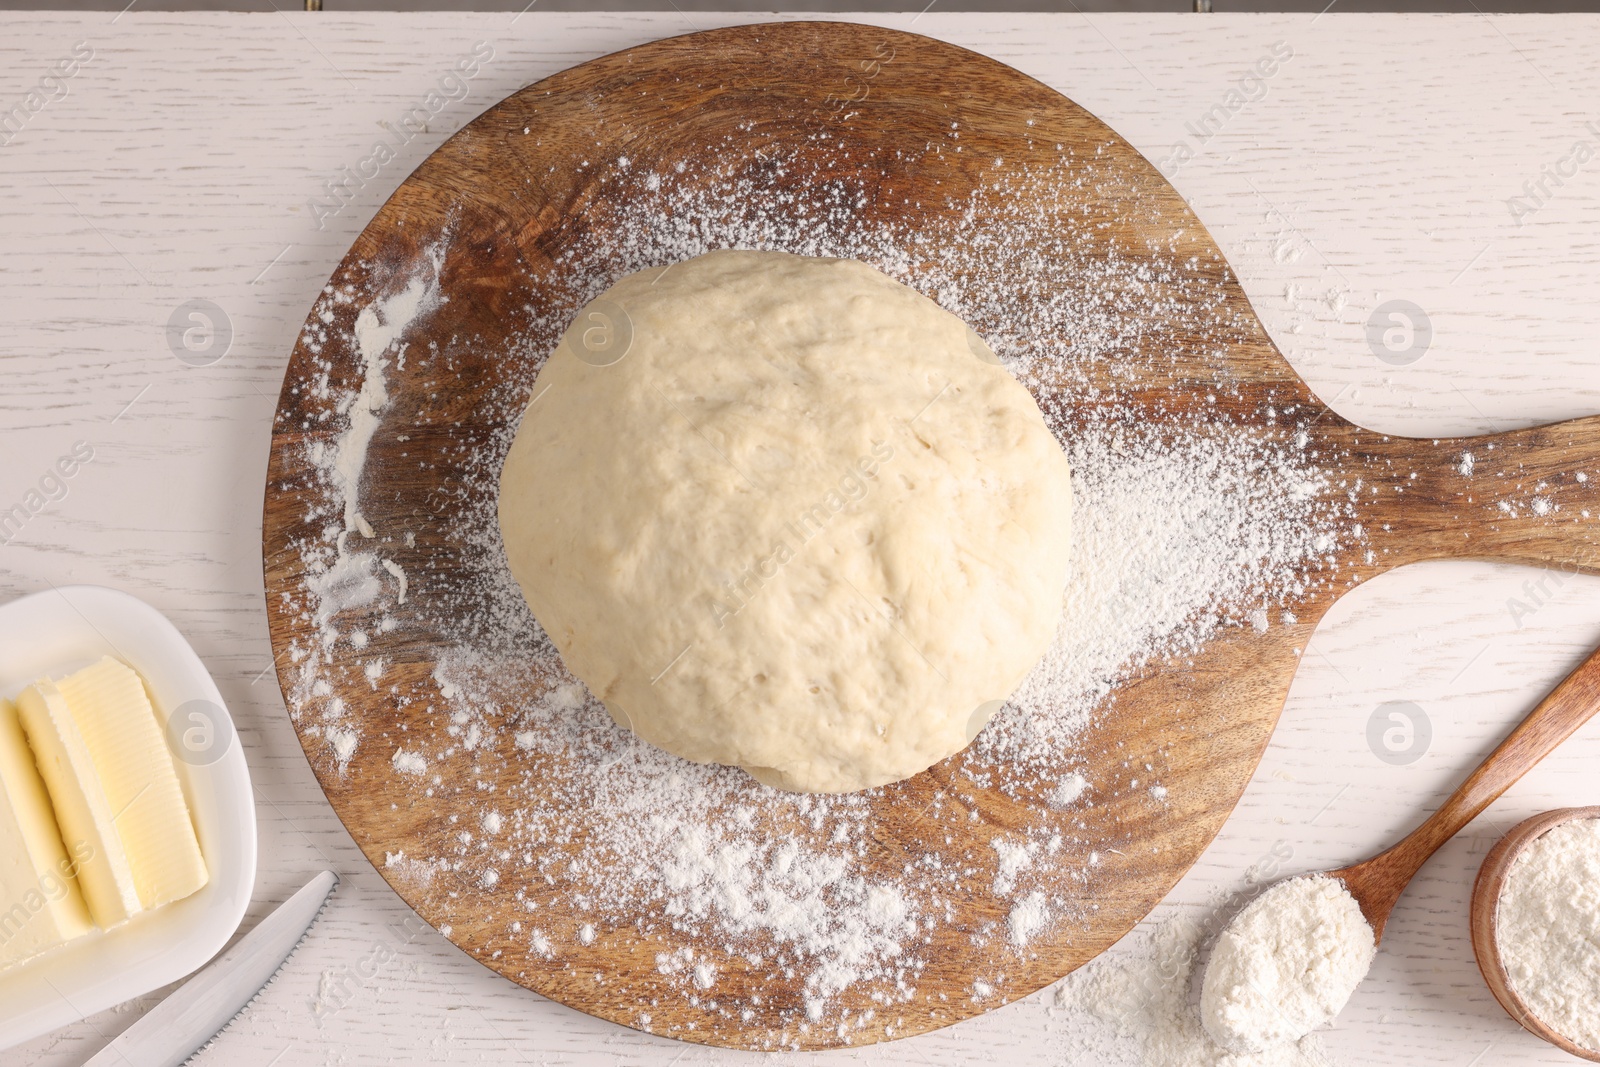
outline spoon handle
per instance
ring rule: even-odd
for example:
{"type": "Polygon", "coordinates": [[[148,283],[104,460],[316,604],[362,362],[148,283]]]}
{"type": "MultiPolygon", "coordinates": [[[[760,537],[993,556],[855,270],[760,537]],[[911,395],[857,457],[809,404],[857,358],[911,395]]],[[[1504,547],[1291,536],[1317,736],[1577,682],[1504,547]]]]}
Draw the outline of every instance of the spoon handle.
{"type": "Polygon", "coordinates": [[[1548,694],[1433,814],[1398,844],[1362,864],[1337,872],[1362,905],[1378,936],[1402,890],[1426,860],[1527,772],[1600,710],[1600,651],[1596,651],[1548,694]]]}

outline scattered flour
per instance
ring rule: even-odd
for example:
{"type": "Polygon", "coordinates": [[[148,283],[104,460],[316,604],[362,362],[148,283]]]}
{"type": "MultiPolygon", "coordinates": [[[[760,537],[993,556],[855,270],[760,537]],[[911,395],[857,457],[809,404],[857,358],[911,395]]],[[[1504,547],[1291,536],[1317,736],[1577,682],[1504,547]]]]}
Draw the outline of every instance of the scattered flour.
{"type": "Polygon", "coordinates": [[[1255,1052],[1294,1042],[1333,1020],[1365,977],[1375,954],[1374,934],[1355,900],[1338,880],[1318,875],[1292,878],[1276,884],[1245,907],[1219,935],[1204,976],[1201,1007],[1205,1028],[1214,1039],[1229,1048],[1255,1052]]]}
{"type": "Polygon", "coordinates": [[[1058,738],[1061,705],[1081,707],[1085,697],[1106,695],[1117,680],[1153,658],[1196,651],[1219,627],[1249,625],[1264,599],[1287,600],[1308,592],[1316,559],[1333,545],[1320,545],[1323,479],[1286,445],[1199,436],[1162,442],[1116,426],[1067,441],[1074,472],[1074,562],[1057,641],[1012,700],[1019,710],[1033,713],[1007,730],[979,736],[999,756],[1028,759],[1058,738]]]}
{"type": "MultiPolygon", "coordinates": [[[[303,385],[315,396],[332,400],[333,411],[346,422],[331,444],[319,439],[308,446],[308,460],[323,474],[330,505],[340,514],[341,526],[327,528],[328,537],[314,546],[306,545],[301,555],[307,566],[307,587],[316,605],[314,617],[321,641],[302,655],[297,690],[308,695],[321,678],[318,669],[341,638],[335,621],[340,614],[366,608],[380,596],[383,586],[375,571],[379,559],[371,552],[351,550],[346,542],[353,536],[371,539],[377,535],[360,510],[360,490],[370,445],[388,405],[387,368],[390,351],[399,346],[395,358],[404,359],[403,336],[415,320],[444,301],[437,284],[445,245],[443,237],[426,253],[431,263],[429,278],[413,277],[400,290],[384,298],[368,301],[358,310],[349,345],[362,360],[362,376],[359,390],[340,392],[330,385],[331,364],[326,366],[316,381],[303,385]]],[[[316,352],[326,343],[329,314],[318,314],[308,342],[316,352]]],[[[403,602],[406,579],[399,566],[383,560],[382,567],[399,580],[399,602],[403,602]]],[[[355,293],[325,291],[324,299],[336,304],[356,303],[355,293]]],[[[350,643],[365,649],[368,635],[357,630],[350,643]]],[[[338,745],[333,736],[324,735],[331,745],[338,745]]]]}
{"type": "Polygon", "coordinates": [[[1048,907],[1045,894],[1038,890],[1030,893],[1014,906],[1008,917],[1009,939],[1012,945],[1019,948],[1024,947],[1032,936],[1045,927],[1048,919],[1048,907]]]}
{"type": "Polygon", "coordinates": [[[396,604],[401,606],[405,603],[408,585],[408,579],[403,569],[393,561],[386,558],[380,561],[385,571],[386,571],[397,580],[396,604]]]}
{"type": "Polygon", "coordinates": [[[538,929],[533,929],[529,937],[529,945],[532,952],[544,959],[551,959],[555,956],[553,946],[547,935],[538,929]]]}
{"type": "Polygon", "coordinates": [[[324,737],[330,746],[335,760],[340,766],[346,766],[359,745],[359,735],[350,729],[342,727],[329,727],[324,733],[324,737]]]}
{"type": "Polygon", "coordinates": [[[359,510],[359,488],[368,448],[389,400],[386,379],[386,358],[391,347],[400,340],[406,329],[426,305],[437,301],[437,289],[420,277],[412,279],[401,292],[360,310],[354,328],[356,347],[365,365],[361,391],[353,397],[347,409],[350,422],[335,447],[337,455],[332,470],[335,484],[342,495],[346,530],[360,530],[368,537],[374,536],[359,510]]]}
{"type": "Polygon", "coordinates": [[[427,768],[426,760],[416,754],[400,749],[395,752],[391,759],[391,763],[395,770],[406,774],[419,775],[425,772],[427,768]]]}
{"type": "Polygon", "coordinates": [[[998,857],[998,861],[993,886],[996,895],[1005,896],[1009,894],[1016,882],[1018,874],[1032,864],[1033,858],[1032,851],[1027,844],[1020,844],[1007,839],[1001,838],[993,841],[991,845],[998,857]]]}
{"type": "Polygon", "coordinates": [[[433,864],[412,859],[403,852],[385,852],[385,868],[401,879],[419,887],[426,887],[432,884],[435,872],[433,864]]]}
{"type": "Polygon", "coordinates": [[[1121,1038],[1135,1043],[1142,1067],[1332,1067],[1316,1034],[1257,1053],[1231,1051],[1216,1044],[1207,1033],[1195,1006],[1192,985],[1199,983],[1195,968],[1206,932],[1200,924],[1180,914],[1154,926],[1143,926],[1122,946],[1067,977],[1057,988],[1057,1004],[1064,1008],[1085,1010],[1121,1038]]]}
{"type": "Polygon", "coordinates": [[[1496,942],[1512,988],[1537,1018],[1581,1047],[1600,1051],[1600,819],[1562,822],[1526,847],[1508,873],[1497,906],[1496,942]]]}
{"type": "Polygon", "coordinates": [[[1080,773],[1072,772],[1063,778],[1049,797],[1049,805],[1059,810],[1067,809],[1079,800],[1087,789],[1089,783],[1080,773]]]}

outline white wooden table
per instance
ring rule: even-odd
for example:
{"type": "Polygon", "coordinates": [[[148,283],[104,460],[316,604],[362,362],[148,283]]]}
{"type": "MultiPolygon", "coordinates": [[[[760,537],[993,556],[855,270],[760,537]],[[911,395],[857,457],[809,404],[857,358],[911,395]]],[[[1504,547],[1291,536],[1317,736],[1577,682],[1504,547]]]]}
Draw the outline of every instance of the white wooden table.
{"type": "MultiPolygon", "coordinates": [[[[419,924],[364,860],[327,806],[300,753],[271,674],[258,537],[270,418],[286,358],[313,296],[378,205],[430,150],[496,99],[562,68],[649,39],[754,17],[710,14],[146,15],[0,15],[0,510],[23,498],[58,455],[87,440],[95,458],[0,548],[0,597],[76,580],[125,588],[165,610],[196,646],[231,704],[255,779],[262,844],[252,922],[321,866],[346,878],[320,925],[276,981],[196,1062],[233,1065],[468,1063],[717,1065],[757,1059],[640,1035],[581,1015],[500,980],[419,924]],[[485,40],[495,55],[407,147],[333,214],[308,210],[328,180],[365,157],[381,122],[422,103],[452,62],[485,40]],[[165,325],[176,307],[196,297],[216,303],[232,325],[227,355],[207,367],[185,366],[169,348],[165,325]],[[42,84],[44,106],[7,128],[3,114],[42,84]],[[76,50],[91,57],[66,78],[45,77],[76,50]]],[[[1481,432],[1600,412],[1600,158],[1577,163],[1575,142],[1600,150],[1600,20],[1581,17],[864,15],[989,53],[1062,90],[1159,162],[1224,248],[1274,338],[1315,390],[1343,414],[1374,429],[1417,435],[1481,432]],[[1376,359],[1365,325],[1376,305],[1396,297],[1420,304],[1435,329],[1425,356],[1402,367],[1376,359]],[[1229,89],[1279,41],[1294,53],[1235,110],[1229,89]]],[[[1600,640],[1600,580],[1460,562],[1405,569],[1353,591],[1316,632],[1266,760],[1223,834],[1150,921],[1205,908],[1265,855],[1286,855],[1284,873],[1337,866],[1378,850],[1426,813],[1534,702],[1600,640]],[[1366,722],[1380,703],[1414,701],[1432,722],[1432,742],[1415,762],[1393,766],[1368,749],[1366,722]]],[[[1326,1041],[1341,1064],[1572,1063],[1515,1028],[1480,983],[1468,941],[1465,906],[1476,867],[1495,838],[1521,817],[1555,806],[1600,802],[1600,723],[1585,729],[1435,858],[1400,903],[1374,970],[1326,1041]]],[[[927,1037],[803,1060],[950,1065],[1137,1062],[1137,1051],[1048,992],[927,1037]]],[[[77,1064],[153,1003],[156,994],[3,1054],[0,1063],[77,1064]]]]}

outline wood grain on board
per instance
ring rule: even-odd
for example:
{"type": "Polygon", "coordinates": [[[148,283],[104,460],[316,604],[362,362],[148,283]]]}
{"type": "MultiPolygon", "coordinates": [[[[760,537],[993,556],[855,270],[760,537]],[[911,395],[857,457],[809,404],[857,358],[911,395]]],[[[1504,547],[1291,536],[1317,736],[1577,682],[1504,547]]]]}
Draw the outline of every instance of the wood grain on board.
{"type": "MultiPolygon", "coordinates": [[[[396,563],[432,584],[469,583],[486,563],[435,520],[437,492],[492,492],[472,471],[503,433],[504,394],[532,383],[516,337],[529,315],[576,308],[581,283],[562,274],[561,254],[626,219],[614,203],[617,159],[639,173],[716,163],[787,194],[807,180],[861,187],[866,220],[936,232],[961,207],[1037,196],[1086,220],[1078,253],[1088,261],[1139,252],[1187,265],[1167,292],[1127,303],[1138,347],[1075,372],[1156,426],[1223,417],[1285,442],[1298,433],[1329,477],[1323,493],[1347,513],[1317,583],[1282,624],[1227,629],[1185,664],[1156,663],[1119,687],[1101,715],[1071,744],[1106,800],[1061,818],[1075,841],[1097,843],[1101,861],[1081,884],[1058,890],[1078,906],[1021,952],[975,932],[1006,917],[993,891],[993,837],[1046,817],[1044,787],[1012,793],[973,782],[967,754],[881,792],[873,863],[892,873],[928,846],[935,824],[972,866],[955,919],[933,930],[914,997],[885,1008],[865,982],[836,997],[850,1027],[804,1025],[802,982],[730,954],[719,958],[717,997],[692,1001],[655,963],[677,943],[643,916],[616,923],[584,951],[548,960],[503,933],[518,892],[536,900],[550,935],[572,943],[581,918],[568,906],[563,887],[505,871],[495,887],[390,878],[397,892],[469,954],[514,981],[593,1015],[638,1027],[647,1001],[652,1032],[733,1047],[828,1047],[924,1033],[1030,993],[1100,954],[1146,914],[1198,857],[1236,804],[1269,738],[1310,631],[1343,589],[1404,562],[1451,556],[1500,558],[1598,572],[1600,489],[1568,473],[1600,456],[1600,420],[1588,419],[1485,438],[1430,441],[1381,436],[1344,421],[1314,398],[1273,346],[1212,238],[1156,169],[1112,131],[1051,89],[983,56],[916,35],[850,24],[796,23],[718,30],[656,42],[587,63],[530,86],[488,111],[431,155],[380,210],[333,276],[335,284],[383,293],[423,267],[440,235],[449,234],[438,276],[449,298],[425,327],[444,354],[390,368],[390,403],[367,457],[360,509],[376,529],[414,529],[416,544],[394,549],[396,563]],[[1032,184],[999,198],[981,194],[1020,169],[1059,166],[1063,148],[1093,166],[1093,183],[1032,184]],[[958,777],[979,819],[931,823],[923,813],[958,777]],[[1204,338],[1165,308],[1197,291],[1211,294],[1204,338]],[[1156,804],[1130,781],[1153,774],[1168,787],[1169,801],[1156,804]]],[[[318,352],[302,337],[287,371],[274,432],[262,539],[274,652],[315,641],[299,543],[322,534],[310,510],[323,491],[306,460],[308,444],[332,444],[344,426],[328,399],[307,388],[325,362],[335,391],[359,388],[362,362],[347,346],[357,306],[342,307],[318,352]]],[[[444,855],[456,830],[443,809],[417,807],[382,745],[364,745],[340,768],[304,719],[296,727],[331,804],[380,872],[387,854],[444,855]]],[[[402,726],[416,739],[440,728],[425,715],[336,664],[329,675],[352,723],[376,733],[402,726]]],[[[403,625],[389,645],[373,625],[374,647],[393,663],[384,683],[425,699],[442,645],[403,625]]],[[[1065,434],[1087,411],[1049,412],[1065,434]]],[[[772,209],[794,211],[805,195],[771,198],[772,209]]]]}

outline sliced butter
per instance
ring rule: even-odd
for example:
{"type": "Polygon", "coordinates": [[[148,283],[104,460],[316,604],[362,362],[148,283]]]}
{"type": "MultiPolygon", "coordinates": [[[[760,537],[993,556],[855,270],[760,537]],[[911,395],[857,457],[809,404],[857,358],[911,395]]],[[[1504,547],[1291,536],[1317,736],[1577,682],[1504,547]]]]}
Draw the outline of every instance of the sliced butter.
{"type": "Polygon", "coordinates": [[[139,675],[120,661],[108,657],[56,683],[63,695],[92,758],[102,789],[110,804],[141,908],[149,909],[187,897],[207,884],[208,873],[162,728],[139,675]]]}
{"type": "Polygon", "coordinates": [[[93,927],[76,879],[76,862],[68,859],[46,791],[23,734],[14,706],[0,699],[0,971],[88,932],[93,927]]]}
{"type": "Polygon", "coordinates": [[[17,710],[40,774],[46,786],[67,852],[79,858],[78,881],[92,918],[100,927],[114,927],[142,909],[131,867],[115,822],[116,811],[102,786],[89,746],[57,685],[45,678],[24,690],[17,698],[17,710]]]}

